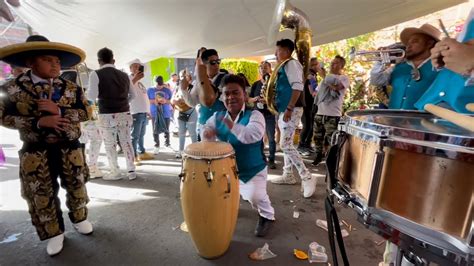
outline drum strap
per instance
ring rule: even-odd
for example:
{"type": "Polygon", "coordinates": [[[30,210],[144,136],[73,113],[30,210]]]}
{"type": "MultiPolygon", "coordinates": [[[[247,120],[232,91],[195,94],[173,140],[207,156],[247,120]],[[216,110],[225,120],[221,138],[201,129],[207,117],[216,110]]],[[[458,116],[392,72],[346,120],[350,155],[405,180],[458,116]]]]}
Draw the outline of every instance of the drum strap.
{"type": "Polygon", "coordinates": [[[338,266],[336,246],[335,243],[334,234],[336,234],[336,237],[341,254],[342,260],[343,258],[344,265],[350,265],[346,252],[342,235],[338,217],[332,201],[330,195],[328,195],[325,201],[325,206],[327,222],[329,240],[333,259],[333,265],[338,266]]]}
{"type": "Polygon", "coordinates": [[[337,137],[333,139],[334,143],[329,149],[327,153],[326,160],[326,169],[327,171],[326,182],[329,182],[329,188],[332,189],[336,186],[337,182],[339,166],[340,154],[344,144],[347,139],[347,134],[343,131],[338,131],[333,134],[337,134],[337,137]]]}

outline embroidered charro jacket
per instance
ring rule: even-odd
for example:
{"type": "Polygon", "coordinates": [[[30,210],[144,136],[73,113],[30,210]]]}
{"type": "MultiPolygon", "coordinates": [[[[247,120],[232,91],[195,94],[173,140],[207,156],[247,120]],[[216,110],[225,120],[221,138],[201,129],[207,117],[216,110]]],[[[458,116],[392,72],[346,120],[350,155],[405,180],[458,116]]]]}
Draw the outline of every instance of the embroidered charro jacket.
{"type": "Polygon", "coordinates": [[[50,139],[54,139],[57,141],[69,141],[76,140],[81,136],[80,123],[88,120],[88,114],[86,109],[88,104],[83,91],[79,86],[74,83],[58,77],[53,80],[52,85],[41,83],[33,84],[30,70],[17,78],[6,83],[0,87],[0,124],[8,128],[19,130],[21,140],[28,143],[41,142],[50,139]],[[51,93],[52,99],[58,106],[62,117],[69,119],[70,123],[65,127],[65,131],[59,132],[49,128],[38,128],[38,119],[49,114],[38,111],[36,100],[44,98],[51,93]]]}

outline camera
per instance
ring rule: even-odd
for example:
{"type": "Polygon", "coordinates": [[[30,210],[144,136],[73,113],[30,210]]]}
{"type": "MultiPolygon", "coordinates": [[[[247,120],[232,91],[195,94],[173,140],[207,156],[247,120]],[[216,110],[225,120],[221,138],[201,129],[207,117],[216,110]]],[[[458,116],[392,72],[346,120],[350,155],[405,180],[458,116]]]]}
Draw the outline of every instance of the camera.
{"type": "Polygon", "coordinates": [[[145,66],[141,65],[138,67],[138,71],[143,73],[144,71],[144,67],[145,66]]]}

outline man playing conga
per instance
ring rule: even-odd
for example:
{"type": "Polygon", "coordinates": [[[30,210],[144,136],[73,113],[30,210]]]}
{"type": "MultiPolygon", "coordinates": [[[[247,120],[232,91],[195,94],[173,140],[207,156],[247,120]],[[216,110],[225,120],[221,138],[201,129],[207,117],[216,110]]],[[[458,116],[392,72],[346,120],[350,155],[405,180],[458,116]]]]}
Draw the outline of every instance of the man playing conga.
{"type": "Polygon", "coordinates": [[[61,181],[61,185],[66,191],[66,205],[69,210],[68,214],[74,228],[81,234],[89,234],[93,232],[92,224],[87,219],[88,211],[86,205],[89,201],[85,185],[89,178],[89,172],[84,159],[84,145],[78,141],[81,134],[80,123],[88,119],[86,108],[87,103],[83,90],[74,83],[59,77],[61,68],[71,67],[81,62],[85,57],[84,52],[78,48],[62,43],[49,42],[44,36],[33,35],[28,38],[25,43],[6,46],[0,49],[0,59],[8,63],[29,68],[29,71],[10,81],[0,88],[0,125],[18,130],[24,147],[19,151],[20,167],[21,196],[27,201],[32,222],[41,240],[49,239],[46,252],[52,256],[62,252],[65,228],[58,193],[59,189],[58,176],[61,181]]]}
{"type": "Polygon", "coordinates": [[[406,46],[406,60],[392,67],[387,68],[387,66],[381,62],[376,64],[371,72],[371,84],[381,87],[391,85],[392,89],[389,101],[389,109],[415,109],[415,103],[429,87],[436,77],[437,73],[433,68],[430,59],[430,49],[434,47],[440,36],[440,31],[427,23],[418,28],[407,28],[402,31],[400,35],[401,42],[406,46]]]}
{"type": "Polygon", "coordinates": [[[202,136],[203,140],[213,140],[217,139],[231,144],[235,150],[240,182],[240,193],[244,199],[249,201],[259,212],[259,220],[255,231],[255,235],[261,237],[265,236],[274,220],[274,210],[272,206],[266,190],[267,178],[267,168],[265,158],[263,151],[263,136],[265,133],[265,120],[262,114],[257,110],[251,110],[246,108],[245,104],[247,96],[245,92],[245,84],[243,79],[236,75],[229,75],[224,78],[224,86],[223,90],[224,102],[227,111],[218,111],[209,118],[203,128],[202,136]]]}

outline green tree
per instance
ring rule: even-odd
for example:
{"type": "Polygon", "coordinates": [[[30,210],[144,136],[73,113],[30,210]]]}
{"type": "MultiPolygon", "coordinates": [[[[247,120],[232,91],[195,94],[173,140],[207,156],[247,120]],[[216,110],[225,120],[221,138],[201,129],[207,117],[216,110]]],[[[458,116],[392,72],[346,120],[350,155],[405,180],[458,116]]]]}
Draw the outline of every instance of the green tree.
{"type": "Polygon", "coordinates": [[[349,78],[350,82],[350,88],[346,95],[343,108],[346,111],[357,109],[364,109],[369,107],[369,105],[377,103],[381,101],[378,90],[369,86],[369,74],[373,64],[373,62],[364,62],[356,57],[351,57],[351,50],[353,46],[356,51],[365,50],[375,50],[375,38],[376,34],[373,32],[348,39],[326,44],[316,47],[314,55],[315,54],[319,61],[324,63],[325,68],[329,73],[330,63],[336,55],[342,55],[346,60],[346,64],[344,72],[349,78]]]}

